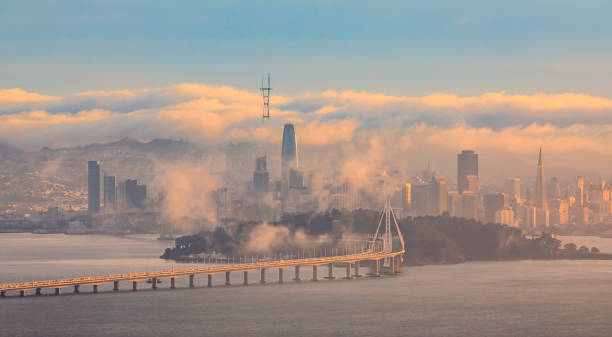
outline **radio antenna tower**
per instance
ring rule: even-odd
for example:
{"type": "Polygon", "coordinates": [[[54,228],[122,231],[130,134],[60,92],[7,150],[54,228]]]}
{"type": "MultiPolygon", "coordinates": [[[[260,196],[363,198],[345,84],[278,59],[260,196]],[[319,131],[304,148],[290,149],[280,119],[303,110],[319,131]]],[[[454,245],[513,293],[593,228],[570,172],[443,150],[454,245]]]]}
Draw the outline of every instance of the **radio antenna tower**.
{"type": "Polygon", "coordinates": [[[270,92],[272,89],[270,86],[270,74],[267,74],[267,87],[265,83],[265,79],[266,78],[262,79],[262,83],[260,89],[262,93],[263,103],[262,119],[264,120],[270,118],[270,92]]]}

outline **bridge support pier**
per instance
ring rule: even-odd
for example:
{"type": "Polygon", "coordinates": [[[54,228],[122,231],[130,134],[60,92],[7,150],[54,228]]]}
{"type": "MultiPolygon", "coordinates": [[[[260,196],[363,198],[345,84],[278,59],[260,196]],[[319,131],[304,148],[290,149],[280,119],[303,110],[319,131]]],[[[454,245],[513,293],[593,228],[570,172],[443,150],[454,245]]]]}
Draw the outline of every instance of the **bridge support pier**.
{"type": "Polygon", "coordinates": [[[132,284],[132,291],[134,291],[134,292],[138,290],[138,283],[137,281],[133,281],[132,284]]]}
{"type": "Polygon", "coordinates": [[[230,275],[230,271],[227,271],[225,275],[226,275],[225,285],[227,286],[231,286],[230,275]]]}
{"type": "Polygon", "coordinates": [[[248,275],[248,271],[244,271],[243,273],[244,277],[244,282],[242,283],[246,286],[248,286],[249,282],[248,275]]]}
{"type": "Polygon", "coordinates": [[[354,277],[357,278],[361,277],[363,275],[360,275],[360,261],[356,261],[354,264],[354,277]]]}
{"type": "Polygon", "coordinates": [[[371,267],[370,272],[368,275],[371,277],[380,277],[380,260],[374,260],[376,261],[371,261],[371,267]]]}
{"type": "Polygon", "coordinates": [[[61,288],[55,288],[55,296],[59,296],[61,292],[61,288]]]}
{"type": "Polygon", "coordinates": [[[318,266],[314,265],[312,266],[313,268],[313,276],[312,281],[318,281],[318,266]]]}
{"type": "Polygon", "coordinates": [[[99,285],[95,284],[93,286],[93,293],[98,293],[98,286],[99,285]]]}
{"type": "Polygon", "coordinates": [[[192,275],[189,275],[189,288],[193,288],[195,287],[194,280],[195,275],[194,274],[190,274],[192,275]]]}
{"type": "Polygon", "coordinates": [[[283,268],[279,268],[278,273],[279,277],[278,279],[278,283],[282,284],[284,282],[283,277],[283,268]]]}
{"type": "Polygon", "coordinates": [[[401,268],[400,270],[401,262],[401,256],[396,256],[395,260],[396,260],[397,265],[395,269],[395,273],[397,274],[401,273],[401,268]]]}
{"type": "Polygon", "coordinates": [[[74,285],[74,289],[73,293],[76,294],[80,293],[80,287],[77,283],[77,285],[74,285]]]}
{"type": "Polygon", "coordinates": [[[210,274],[208,274],[207,277],[208,280],[207,287],[212,288],[213,286],[212,275],[210,274]]]}
{"type": "Polygon", "coordinates": [[[390,262],[391,266],[391,273],[394,274],[396,273],[395,267],[396,269],[395,257],[391,257],[390,259],[392,260],[390,262]]]}
{"type": "Polygon", "coordinates": [[[37,296],[41,296],[42,292],[41,293],[42,289],[40,288],[36,288],[35,295],[37,296]]]}
{"type": "Polygon", "coordinates": [[[157,285],[158,279],[156,278],[152,278],[152,289],[156,290],[157,289],[157,285]]]}
{"type": "Polygon", "coordinates": [[[300,281],[302,280],[300,276],[300,267],[301,266],[297,265],[295,267],[295,276],[294,281],[300,281]]]}
{"type": "Polygon", "coordinates": [[[329,263],[328,266],[328,274],[327,279],[331,280],[335,279],[334,272],[334,267],[333,263],[329,263]]]}
{"type": "Polygon", "coordinates": [[[0,297],[6,297],[6,291],[1,291],[0,293],[0,297]]]}
{"type": "Polygon", "coordinates": [[[261,273],[260,282],[261,284],[265,284],[266,282],[266,270],[264,267],[262,270],[261,268],[261,273]]]}
{"type": "Polygon", "coordinates": [[[114,287],[113,285],[113,291],[119,291],[119,281],[114,281],[113,283],[114,287]]]}
{"type": "Polygon", "coordinates": [[[346,271],[346,277],[345,275],[344,279],[351,279],[351,267],[352,267],[350,262],[347,262],[346,271]]]}
{"type": "Polygon", "coordinates": [[[25,297],[25,290],[20,290],[20,297],[25,297]]]}
{"type": "Polygon", "coordinates": [[[170,283],[170,288],[173,289],[177,288],[176,287],[175,283],[175,279],[174,277],[170,279],[171,285],[170,283]]]}

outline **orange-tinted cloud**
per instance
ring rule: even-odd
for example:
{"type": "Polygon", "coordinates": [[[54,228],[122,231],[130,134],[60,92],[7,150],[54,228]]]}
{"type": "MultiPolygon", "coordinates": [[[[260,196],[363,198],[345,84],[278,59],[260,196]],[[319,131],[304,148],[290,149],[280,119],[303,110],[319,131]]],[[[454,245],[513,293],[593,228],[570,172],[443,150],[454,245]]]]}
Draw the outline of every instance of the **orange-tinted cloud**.
{"type": "Polygon", "coordinates": [[[31,93],[19,88],[14,88],[12,89],[0,89],[0,106],[6,106],[22,104],[29,103],[39,103],[54,102],[61,101],[62,97],[44,95],[36,93],[31,93]]]}

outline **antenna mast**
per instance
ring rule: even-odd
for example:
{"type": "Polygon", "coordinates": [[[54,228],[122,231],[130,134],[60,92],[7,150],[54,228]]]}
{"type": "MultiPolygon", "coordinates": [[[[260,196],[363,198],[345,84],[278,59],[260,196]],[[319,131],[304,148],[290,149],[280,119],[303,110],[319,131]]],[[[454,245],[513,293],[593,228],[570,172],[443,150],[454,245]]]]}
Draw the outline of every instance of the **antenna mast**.
{"type": "Polygon", "coordinates": [[[270,118],[270,92],[272,89],[270,86],[270,74],[267,74],[267,87],[265,83],[265,79],[266,78],[262,79],[262,83],[260,89],[262,93],[263,103],[262,119],[264,120],[270,118]]]}

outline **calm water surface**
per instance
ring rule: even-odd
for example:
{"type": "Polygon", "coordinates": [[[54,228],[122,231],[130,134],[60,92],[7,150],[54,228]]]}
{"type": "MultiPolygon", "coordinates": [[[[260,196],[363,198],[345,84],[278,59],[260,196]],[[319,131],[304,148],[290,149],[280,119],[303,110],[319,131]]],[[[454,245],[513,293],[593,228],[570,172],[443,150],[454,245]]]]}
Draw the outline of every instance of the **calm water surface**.
{"type": "MultiPolygon", "coordinates": [[[[316,336],[610,336],[612,332],[612,261],[560,261],[477,262],[454,265],[405,268],[400,276],[375,279],[345,280],[257,285],[259,273],[251,272],[251,286],[222,287],[222,275],[215,279],[216,288],[167,290],[167,281],[156,291],[145,289],[146,283],[141,284],[142,292],[131,292],[34,297],[12,297],[0,299],[0,336],[316,336]]],[[[124,238],[88,236],[0,234],[0,283],[23,280],[186,267],[156,258],[171,243],[156,241],[152,237],[124,238]]],[[[562,241],[599,247],[603,251],[612,251],[612,240],[586,237],[563,237],[562,241]]],[[[238,284],[242,282],[242,275],[234,274],[231,282],[238,284]]],[[[205,275],[196,278],[199,286],[205,285],[205,275]]],[[[267,280],[272,281],[278,276],[270,270],[267,280]]],[[[308,280],[310,269],[305,268],[303,278],[308,280]]],[[[287,269],[285,280],[293,276],[287,269]]],[[[326,276],[326,269],[322,269],[319,276],[326,276]]],[[[344,271],[337,267],[336,274],[341,275],[344,271]]],[[[178,283],[185,286],[185,279],[178,283]]]]}

